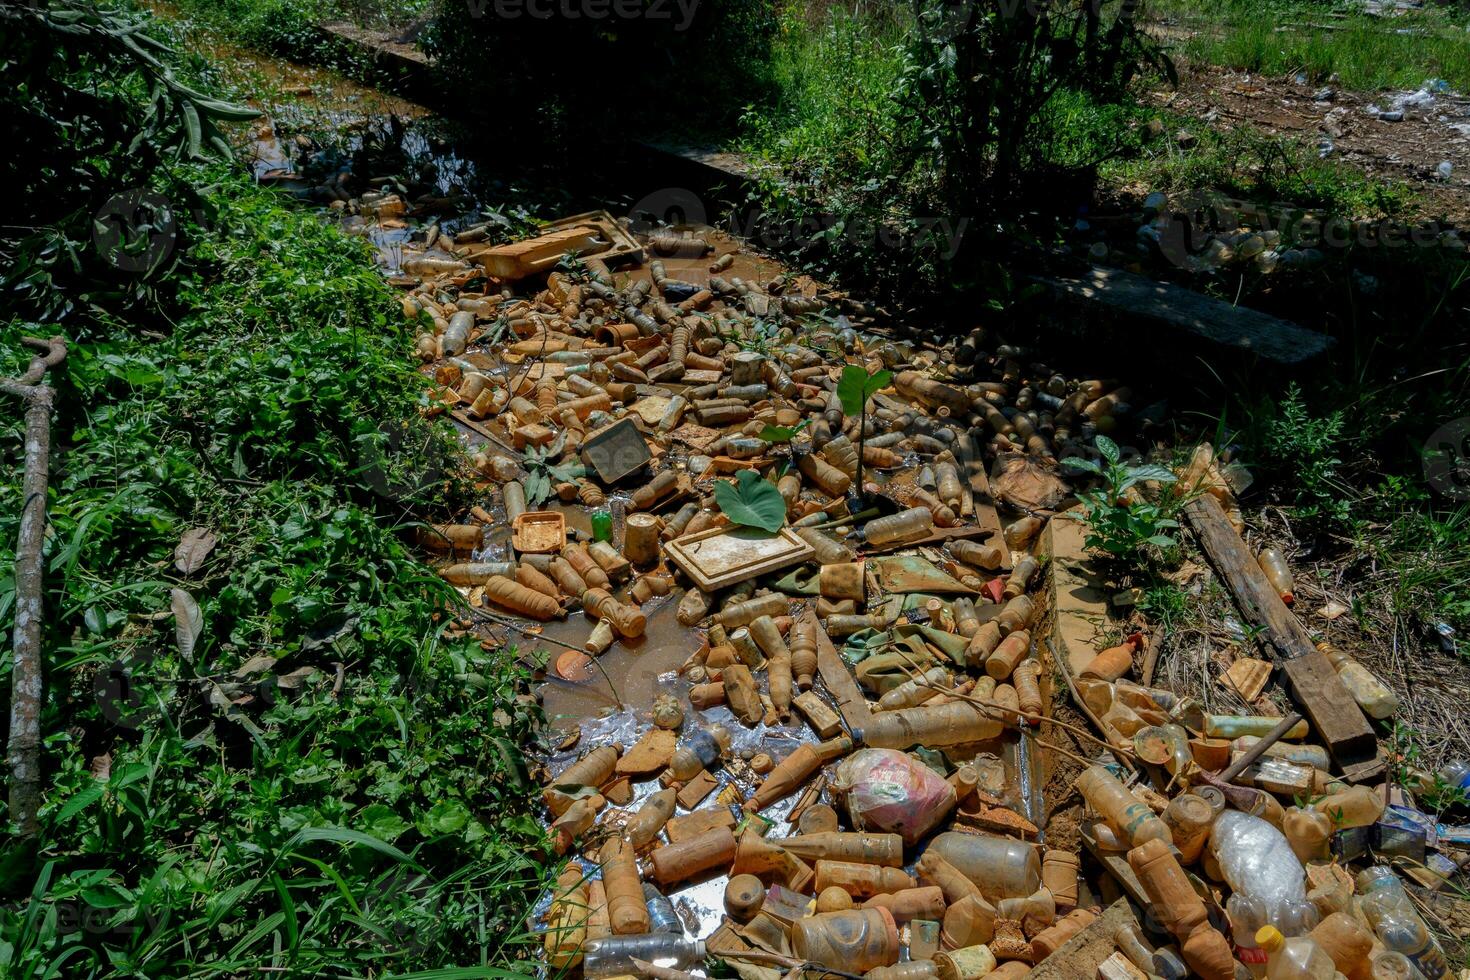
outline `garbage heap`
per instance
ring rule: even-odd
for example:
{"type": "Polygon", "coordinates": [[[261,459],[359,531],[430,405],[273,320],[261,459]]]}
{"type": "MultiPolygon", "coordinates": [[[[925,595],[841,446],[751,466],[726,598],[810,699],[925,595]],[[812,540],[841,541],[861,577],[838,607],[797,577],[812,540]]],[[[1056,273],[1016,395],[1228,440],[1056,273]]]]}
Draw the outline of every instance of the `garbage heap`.
{"type": "MultiPolygon", "coordinates": [[[[728,272],[738,258],[698,236],[663,231],[640,243],[605,213],[573,218],[524,243],[487,247],[474,227],[404,261],[405,313],[425,326],[417,347],[441,387],[442,407],[487,440],[477,460],[497,497],[476,523],[431,529],[424,542],[449,555],[442,571],[486,618],[507,624],[585,616],[584,659],[644,633],[648,604],[675,602],[690,645],[680,676],[650,704],[632,706],[638,729],[622,742],[596,738],[544,785],[551,841],[570,861],[537,913],[548,966],[595,976],[685,977],[713,958],[751,980],[802,973],[898,980],[1097,976],[1443,977],[1447,961],[1392,869],[1346,867],[1383,836],[1384,792],[1339,781],[1306,719],[1207,715],[1195,697],[1137,682],[1138,637],[1096,652],[1079,671],[1048,654],[1049,567],[1038,536],[1082,472],[1064,460],[1093,454],[1095,436],[1139,423],[1117,382],[1064,377],[1019,349],[987,348],[981,331],[944,346],[876,336],[861,305],[788,276],[750,282],[728,272]],[[1049,741],[1052,688],[1071,691],[1096,728],[1073,733],[1090,750],[1072,787],[1087,803],[1079,849],[1047,847],[1040,778],[1064,750],[1049,741]],[[513,560],[482,560],[483,525],[506,522],[515,530],[513,560]],[[712,920],[681,899],[694,882],[723,886],[712,920]],[[590,509],[589,534],[567,527],[572,508],[590,509]]],[[[1172,488],[1213,500],[1228,523],[1239,515],[1219,461],[1202,450],[1172,488]]],[[[1392,713],[1381,682],[1339,653],[1332,667],[1376,719],[1392,713]]],[[[1251,574],[1290,574],[1268,559],[1251,574]]]]}

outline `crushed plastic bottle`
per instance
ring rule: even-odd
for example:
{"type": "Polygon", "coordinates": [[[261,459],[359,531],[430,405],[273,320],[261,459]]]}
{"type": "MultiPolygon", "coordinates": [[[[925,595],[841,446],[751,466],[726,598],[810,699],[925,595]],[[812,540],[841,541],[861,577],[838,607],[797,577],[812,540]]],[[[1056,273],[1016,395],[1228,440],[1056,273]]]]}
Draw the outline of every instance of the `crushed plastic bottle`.
{"type": "Polygon", "coordinates": [[[1210,849],[1225,879],[1236,893],[1256,896],[1265,903],[1268,916],[1273,920],[1288,903],[1305,901],[1304,869],[1283,833],[1265,819],[1228,809],[1217,817],[1210,834],[1210,849]]]}

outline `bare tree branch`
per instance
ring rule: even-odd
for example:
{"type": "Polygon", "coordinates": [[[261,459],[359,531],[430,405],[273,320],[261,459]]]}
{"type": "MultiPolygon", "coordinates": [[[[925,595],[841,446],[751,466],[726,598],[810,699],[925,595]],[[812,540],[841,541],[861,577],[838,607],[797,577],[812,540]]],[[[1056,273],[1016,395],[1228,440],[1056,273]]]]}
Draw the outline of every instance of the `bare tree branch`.
{"type": "Polygon", "coordinates": [[[23,343],[43,353],[34,357],[20,379],[0,379],[0,390],[26,401],[26,423],[22,510],[15,564],[16,605],[13,650],[11,715],[6,757],[10,770],[9,813],[21,836],[33,836],[38,830],[36,815],[40,799],[40,715],[43,696],[41,661],[42,592],[42,551],[45,531],[50,447],[50,419],[55,393],[53,387],[41,383],[47,371],[62,362],[67,352],[65,339],[59,336],[48,339],[24,338],[23,343]]]}

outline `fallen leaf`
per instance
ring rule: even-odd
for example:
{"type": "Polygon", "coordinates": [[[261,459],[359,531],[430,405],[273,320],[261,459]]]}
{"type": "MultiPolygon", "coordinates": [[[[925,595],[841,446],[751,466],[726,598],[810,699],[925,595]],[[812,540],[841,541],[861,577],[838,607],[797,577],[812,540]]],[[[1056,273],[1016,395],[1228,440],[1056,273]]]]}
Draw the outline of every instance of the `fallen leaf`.
{"type": "Polygon", "coordinates": [[[202,613],[196,601],[187,591],[174,587],[171,591],[171,606],[175,619],[176,643],[181,655],[191,664],[194,660],[195,647],[203,629],[202,613]]]}
{"type": "Polygon", "coordinates": [[[1335,620],[1350,611],[1349,607],[1335,600],[1331,600],[1317,610],[1316,615],[1331,621],[1335,620]]]}
{"type": "Polygon", "coordinates": [[[184,575],[192,575],[201,568],[217,543],[217,536],[207,528],[193,528],[184,533],[175,549],[174,562],[177,569],[184,575]]]}
{"type": "Polygon", "coordinates": [[[277,687],[289,690],[294,690],[300,687],[303,682],[319,672],[317,668],[307,666],[276,677],[277,687]]]}
{"type": "Polygon", "coordinates": [[[277,663],[277,658],[261,655],[249,659],[234,672],[234,677],[242,679],[254,674],[268,670],[277,663]]]}

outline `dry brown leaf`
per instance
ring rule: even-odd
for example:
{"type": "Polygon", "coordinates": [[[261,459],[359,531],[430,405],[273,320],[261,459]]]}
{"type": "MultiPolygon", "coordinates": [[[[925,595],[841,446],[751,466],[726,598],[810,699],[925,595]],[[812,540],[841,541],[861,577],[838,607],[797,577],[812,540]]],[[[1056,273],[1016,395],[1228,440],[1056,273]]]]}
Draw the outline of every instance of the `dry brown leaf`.
{"type": "Polygon", "coordinates": [[[207,528],[193,528],[183,534],[174,552],[174,563],[179,572],[185,575],[192,575],[201,568],[217,543],[217,536],[207,528]]]}
{"type": "Polygon", "coordinates": [[[1013,453],[999,457],[993,467],[990,483],[992,495],[998,500],[1020,509],[1033,512],[1054,510],[1069,496],[1070,490],[1067,484],[1045,463],[1035,457],[1013,453]]]}

